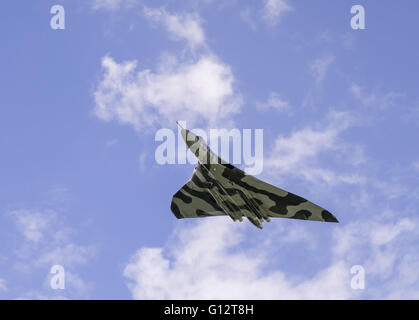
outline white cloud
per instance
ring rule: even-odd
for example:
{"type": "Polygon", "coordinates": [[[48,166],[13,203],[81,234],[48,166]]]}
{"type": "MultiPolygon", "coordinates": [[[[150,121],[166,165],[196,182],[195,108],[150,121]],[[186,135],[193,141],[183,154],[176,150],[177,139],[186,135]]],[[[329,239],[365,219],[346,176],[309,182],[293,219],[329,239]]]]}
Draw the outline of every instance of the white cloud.
{"type": "Polygon", "coordinates": [[[146,170],[147,155],[148,153],[144,151],[139,155],[138,159],[138,163],[140,172],[144,173],[146,170]]]}
{"type": "Polygon", "coordinates": [[[419,257],[412,254],[407,254],[402,259],[398,268],[401,277],[400,277],[404,283],[405,284],[410,285],[414,285],[414,284],[419,282],[419,257]]]}
{"type": "Polygon", "coordinates": [[[87,246],[80,246],[73,243],[69,243],[62,246],[56,247],[40,255],[36,262],[37,265],[47,265],[51,266],[57,264],[69,267],[73,267],[81,264],[85,264],[94,254],[94,248],[87,246]]]}
{"type": "Polygon", "coordinates": [[[270,157],[272,161],[268,162],[272,165],[279,168],[278,170],[285,173],[294,170],[302,163],[314,157],[323,151],[336,148],[336,141],[341,129],[338,127],[329,127],[322,130],[317,130],[310,128],[306,128],[294,132],[288,137],[283,137],[281,136],[277,139],[273,150],[274,156],[270,157]]]}
{"type": "Polygon", "coordinates": [[[335,253],[349,261],[356,261],[362,264],[366,271],[367,283],[372,298],[383,298],[387,299],[396,298],[405,298],[414,299],[419,297],[419,271],[416,267],[419,261],[419,256],[416,251],[412,246],[417,243],[418,233],[416,230],[418,224],[416,220],[406,218],[398,219],[397,215],[395,213],[386,221],[380,221],[384,218],[377,213],[375,218],[353,222],[336,232],[334,237],[337,245],[334,249],[335,253]]]}
{"type": "Polygon", "coordinates": [[[170,35],[176,40],[185,40],[187,50],[182,52],[179,58],[175,55],[164,53],[155,71],[148,69],[139,69],[137,60],[127,61],[119,63],[111,57],[107,56],[102,59],[103,76],[94,93],[95,101],[94,115],[105,121],[115,120],[132,126],[137,130],[145,130],[161,126],[173,126],[176,120],[185,120],[190,125],[206,125],[228,119],[230,115],[238,112],[242,104],[241,96],[234,90],[235,80],[231,68],[210,51],[205,42],[205,35],[201,25],[201,18],[196,14],[169,14],[164,8],[156,9],[144,7],[145,15],[153,21],[163,25],[170,35]],[[194,51],[199,48],[204,50],[194,51]]]}
{"type": "Polygon", "coordinates": [[[118,144],[119,140],[118,142],[118,139],[110,139],[106,141],[105,144],[106,148],[110,148],[117,144],[118,144]]]}
{"type": "Polygon", "coordinates": [[[274,109],[278,111],[282,111],[289,112],[290,110],[290,105],[287,101],[283,100],[277,92],[270,92],[270,93],[266,102],[257,103],[257,107],[261,109],[274,109]]]}
{"type": "Polygon", "coordinates": [[[19,295],[15,300],[58,300],[81,299],[85,299],[89,297],[89,293],[92,287],[92,282],[87,282],[79,277],[80,276],[73,272],[66,269],[65,272],[65,288],[62,290],[51,290],[51,281],[54,274],[48,274],[44,279],[42,285],[42,289],[26,290],[19,295]]]}
{"type": "Polygon", "coordinates": [[[364,106],[378,108],[387,108],[395,105],[398,98],[405,96],[404,94],[397,92],[392,91],[385,93],[377,93],[373,92],[367,93],[365,92],[366,90],[357,84],[353,84],[350,88],[350,92],[354,98],[361,102],[364,106]]]}
{"type": "MultiPolygon", "coordinates": [[[[253,235],[253,241],[243,243],[251,236],[244,225],[216,218],[210,218],[177,230],[166,246],[158,248],[142,248],[134,254],[124,270],[124,275],[128,280],[128,285],[134,298],[139,299],[323,299],[376,298],[407,297],[411,299],[419,296],[419,271],[415,266],[419,265],[419,256],[412,245],[417,241],[418,233],[414,231],[417,225],[414,220],[405,219],[383,222],[375,210],[369,212],[375,219],[355,221],[345,226],[337,227],[329,242],[320,235],[311,232],[309,237],[297,236],[294,240],[286,242],[286,247],[304,254],[306,246],[315,243],[314,247],[310,247],[310,256],[322,255],[331,258],[330,262],[320,265],[313,265],[313,273],[307,277],[298,276],[292,269],[281,267],[268,267],[273,260],[280,261],[287,258],[287,252],[278,258],[278,246],[288,239],[290,234],[307,233],[300,228],[288,234],[283,229],[279,233],[270,233],[263,235],[265,239],[282,239],[280,243],[273,241],[258,243],[259,238],[253,235]],[[349,271],[354,264],[363,266],[366,272],[366,290],[353,290],[350,285],[352,276],[349,271]],[[387,231],[392,235],[388,236],[377,235],[387,231]]],[[[277,219],[271,223],[281,223],[277,219]]]]}
{"type": "Polygon", "coordinates": [[[396,238],[401,232],[411,231],[415,228],[415,224],[409,219],[405,218],[397,222],[397,224],[385,225],[379,226],[378,228],[374,228],[371,233],[371,240],[374,245],[381,245],[386,244],[390,242],[396,238]]]}
{"type": "Polygon", "coordinates": [[[281,270],[266,270],[266,261],[269,261],[269,250],[242,249],[238,251],[233,250],[240,245],[245,235],[242,225],[235,225],[231,223],[222,223],[216,219],[208,219],[192,227],[184,229],[171,241],[177,244],[166,248],[142,248],[134,255],[124,271],[124,275],[129,279],[129,287],[134,298],[139,299],[283,299],[348,298],[350,289],[347,280],[347,269],[342,263],[338,263],[321,271],[310,280],[300,281],[290,278],[281,270]]]}
{"type": "Polygon", "coordinates": [[[337,255],[350,257],[351,253],[357,255],[357,251],[365,244],[372,247],[377,248],[392,242],[400,235],[404,232],[409,232],[414,231],[415,226],[417,225],[416,221],[406,218],[401,219],[395,222],[383,222],[379,220],[382,216],[377,216],[377,218],[369,221],[356,221],[349,224],[335,233],[336,245],[333,250],[337,255]]]}
{"type": "MultiPolygon", "coordinates": [[[[312,127],[307,127],[293,132],[289,137],[281,136],[277,138],[271,151],[264,160],[264,169],[268,171],[272,174],[287,175],[301,177],[308,181],[322,181],[332,185],[338,182],[353,184],[362,182],[364,178],[354,173],[347,174],[342,172],[336,173],[331,170],[323,168],[317,166],[317,158],[321,155],[329,152],[343,154],[352,153],[353,149],[345,145],[340,139],[340,134],[350,127],[354,121],[352,117],[348,113],[340,112],[330,112],[328,116],[328,122],[319,129],[315,129],[312,127]]],[[[358,157],[351,159],[356,163],[360,162],[358,157]]],[[[351,160],[348,156],[347,161],[351,160]]]]}
{"type": "Polygon", "coordinates": [[[268,24],[272,26],[275,26],[280,20],[285,13],[294,10],[289,4],[287,0],[265,0],[262,12],[262,17],[264,21],[268,24]]]}
{"type": "Polygon", "coordinates": [[[219,119],[226,118],[239,110],[241,103],[240,97],[235,94],[233,86],[234,82],[234,77],[229,66],[224,64],[216,57],[212,55],[205,55],[194,61],[181,62],[168,58],[160,65],[157,72],[153,72],[147,69],[143,70],[137,70],[137,61],[118,63],[110,57],[103,57],[102,64],[104,72],[103,77],[94,94],[96,105],[93,113],[102,120],[107,121],[114,119],[118,120],[122,123],[131,125],[137,130],[159,124],[173,124],[177,120],[185,120],[192,124],[200,120],[213,122],[219,119]]]}
{"type": "Polygon", "coordinates": [[[6,281],[4,279],[0,278],[0,291],[7,291],[6,281]]]}
{"type": "Polygon", "coordinates": [[[240,18],[251,27],[252,30],[256,30],[256,24],[254,19],[252,15],[252,11],[249,7],[243,8],[245,9],[240,10],[240,18]]]}
{"type": "MultiPolygon", "coordinates": [[[[87,286],[75,271],[77,267],[87,263],[95,254],[94,246],[88,246],[76,244],[72,239],[73,230],[69,228],[65,225],[63,217],[58,215],[55,211],[49,210],[45,211],[25,209],[12,211],[6,214],[14,219],[18,229],[22,234],[24,240],[19,248],[15,251],[17,259],[12,267],[15,271],[33,274],[37,270],[41,270],[46,273],[46,278],[50,277],[49,270],[54,265],[62,265],[66,273],[66,285],[71,290],[65,292],[76,297],[85,297],[87,286]]],[[[39,292],[26,296],[34,298],[44,296],[39,292]]],[[[45,285],[46,290],[50,290],[49,285],[45,285]]],[[[53,295],[54,299],[61,296],[53,295]]]]}
{"type": "Polygon", "coordinates": [[[310,65],[310,70],[312,75],[315,79],[317,84],[321,84],[323,81],[325,77],[329,67],[335,60],[335,57],[332,55],[328,55],[317,59],[310,65]]]}
{"type": "Polygon", "coordinates": [[[140,1],[136,0],[92,0],[92,7],[94,10],[98,10],[102,9],[107,10],[114,10],[122,8],[127,8],[131,7],[140,1]]]}
{"type": "Polygon", "coordinates": [[[144,7],[144,12],[146,16],[153,21],[163,24],[166,29],[173,38],[175,40],[185,40],[188,44],[189,48],[193,50],[200,47],[205,47],[205,35],[203,30],[201,26],[201,21],[200,17],[196,14],[170,14],[163,8],[156,9],[152,8],[144,7]]]}
{"type": "Polygon", "coordinates": [[[17,226],[19,230],[23,235],[25,239],[34,242],[39,242],[44,238],[44,233],[49,226],[50,225],[50,221],[54,213],[50,211],[45,213],[30,211],[32,210],[17,210],[9,213],[11,215],[15,218],[17,226]]]}

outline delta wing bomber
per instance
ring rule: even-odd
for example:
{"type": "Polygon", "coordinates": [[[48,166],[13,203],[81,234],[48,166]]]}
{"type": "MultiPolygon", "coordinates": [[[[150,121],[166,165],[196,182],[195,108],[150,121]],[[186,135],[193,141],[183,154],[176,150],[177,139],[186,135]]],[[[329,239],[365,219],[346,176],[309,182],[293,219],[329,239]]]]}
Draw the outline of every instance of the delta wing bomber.
{"type": "Polygon", "coordinates": [[[172,197],[171,210],[178,219],[214,216],[228,216],[234,221],[243,221],[243,217],[247,218],[252,224],[261,229],[263,220],[270,222],[270,218],[285,218],[329,222],[338,222],[334,215],[328,211],[305,199],[264,182],[223,161],[211,151],[202,138],[181,127],[181,134],[190,151],[198,158],[198,164],[193,173],[191,179],[172,197]]]}

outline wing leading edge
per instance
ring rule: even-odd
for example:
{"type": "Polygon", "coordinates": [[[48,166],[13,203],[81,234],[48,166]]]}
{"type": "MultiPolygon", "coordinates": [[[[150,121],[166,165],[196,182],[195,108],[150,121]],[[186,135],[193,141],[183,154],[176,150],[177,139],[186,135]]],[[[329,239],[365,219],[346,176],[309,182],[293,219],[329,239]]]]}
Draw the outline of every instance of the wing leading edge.
{"type": "Polygon", "coordinates": [[[213,198],[206,188],[202,186],[198,177],[195,169],[191,179],[172,197],[171,210],[178,219],[187,218],[191,218],[226,215],[226,214],[213,198]]]}
{"type": "Polygon", "coordinates": [[[338,222],[335,216],[325,209],[303,198],[274,186],[245,173],[239,169],[232,166],[217,165],[212,168],[215,175],[206,177],[201,164],[197,166],[191,178],[172,198],[171,210],[178,219],[228,215],[235,221],[238,220],[242,221],[242,216],[247,217],[257,228],[262,228],[261,224],[262,220],[270,221],[269,217],[296,219],[327,222],[338,222]],[[215,181],[222,189],[216,187],[215,181]]]}
{"type": "Polygon", "coordinates": [[[323,208],[303,198],[292,193],[288,192],[256,178],[250,175],[247,175],[239,169],[235,168],[240,173],[236,175],[235,183],[240,187],[244,189],[259,205],[270,217],[276,217],[328,222],[338,222],[335,216],[323,208]]]}

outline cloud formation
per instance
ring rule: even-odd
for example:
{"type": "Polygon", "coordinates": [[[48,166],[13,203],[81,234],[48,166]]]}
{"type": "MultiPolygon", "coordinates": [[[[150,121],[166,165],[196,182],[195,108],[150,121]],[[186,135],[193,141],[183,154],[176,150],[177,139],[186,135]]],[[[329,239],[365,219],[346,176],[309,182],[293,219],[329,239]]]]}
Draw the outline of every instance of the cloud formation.
{"type": "Polygon", "coordinates": [[[7,291],[6,281],[5,280],[0,278],[0,291],[7,291]]]}
{"type": "Polygon", "coordinates": [[[355,99],[361,102],[363,106],[381,109],[383,109],[394,106],[397,100],[405,95],[399,92],[392,91],[385,93],[366,92],[365,88],[364,88],[357,84],[353,84],[350,88],[350,92],[355,99]]]}
{"type": "Polygon", "coordinates": [[[175,40],[185,40],[187,43],[189,48],[193,50],[200,47],[205,47],[206,44],[205,35],[201,25],[201,19],[198,14],[170,14],[163,8],[154,9],[154,8],[144,7],[144,13],[147,18],[155,22],[163,25],[167,31],[173,38],[175,40]]]}
{"type": "Polygon", "coordinates": [[[19,230],[22,233],[26,240],[33,242],[40,242],[44,237],[44,233],[49,226],[50,220],[54,214],[53,212],[39,213],[41,212],[34,212],[30,210],[16,210],[9,213],[16,219],[16,223],[19,230]]]}
{"type": "Polygon", "coordinates": [[[277,92],[270,92],[267,101],[257,103],[257,107],[260,109],[273,109],[279,111],[286,112],[290,112],[290,105],[287,101],[283,100],[277,92]]]}
{"type": "Polygon", "coordinates": [[[335,184],[341,182],[352,184],[361,182],[364,179],[356,173],[338,172],[334,172],[329,168],[322,168],[319,163],[318,158],[327,154],[329,159],[335,158],[339,155],[344,155],[346,160],[356,164],[362,161],[363,153],[355,146],[349,146],[340,139],[340,135],[353,125],[356,122],[351,114],[344,112],[330,111],[326,118],[326,120],[316,127],[310,125],[293,132],[288,136],[278,136],[271,151],[266,157],[264,161],[264,169],[272,174],[276,173],[281,176],[292,176],[302,178],[313,183],[320,182],[324,182],[328,184],[335,184]]]}
{"type": "Polygon", "coordinates": [[[329,67],[335,60],[335,56],[333,55],[327,55],[313,61],[311,65],[310,64],[310,69],[311,73],[315,80],[317,84],[321,84],[323,81],[325,77],[329,67]]]}
{"type": "Polygon", "coordinates": [[[100,9],[107,10],[114,10],[122,8],[126,8],[131,7],[139,2],[138,0],[92,0],[91,6],[92,5],[93,10],[102,10],[100,9]]]}
{"type": "Polygon", "coordinates": [[[78,267],[85,264],[93,258],[95,254],[95,248],[92,246],[80,245],[73,241],[72,235],[75,231],[66,226],[61,217],[59,217],[56,211],[50,210],[45,211],[28,209],[10,211],[7,216],[11,217],[15,222],[18,229],[23,237],[23,241],[19,241],[20,246],[16,251],[16,261],[13,267],[14,270],[25,274],[32,274],[42,269],[45,274],[45,281],[44,285],[45,291],[39,290],[29,291],[20,293],[20,297],[33,299],[76,297],[86,297],[89,291],[88,284],[80,277],[76,271],[78,267]],[[65,271],[66,287],[65,296],[61,296],[61,292],[54,292],[49,288],[50,268],[54,265],[60,265],[64,267],[65,271]]]}
{"type": "MultiPolygon", "coordinates": [[[[403,288],[409,288],[419,280],[419,271],[410,268],[419,263],[419,255],[408,249],[408,244],[417,239],[417,233],[413,232],[418,223],[409,219],[402,219],[396,224],[376,220],[355,222],[335,230],[332,235],[335,240],[312,248],[307,244],[320,241],[319,236],[312,233],[310,237],[291,238],[292,230],[298,226],[289,226],[288,234],[283,230],[276,234],[275,240],[282,239],[299,252],[310,251],[310,255],[324,255],[324,250],[332,258],[330,263],[320,267],[313,265],[314,271],[312,276],[301,278],[291,270],[275,267],[268,268],[268,261],[286,259],[284,255],[277,255],[278,241],[264,242],[260,245],[253,243],[250,247],[242,242],[252,235],[244,226],[221,220],[223,218],[208,218],[208,219],[181,229],[176,232],[167,246],[159,248],[142,248],[134,254],[123,272],[134,299],[344,299],[364,297],[383,298],[403,295],[403,288]],[[354,290],[351,286],[351,267],[359,263],[366,271],[366,291],[354,290]],[[386,281],[377,284],[382,278],[386,281]],[[385,235],[390,230],[391,236],[385,235]]],[[[411,289],[415,296],[419,297],[419,291],[411,289]]],[[[261,240],[253,236],[254,241],[261,240]]],[[[274,223],[281,223],[278,218],[274,223]]]]}
{"type": "Polygon", "coordinates": [[[129,279],[129,287],[135,299],[268,299],[333,298],[345,298],[350,295],[345,277],[346,270],[344,264],[338,263],[317,274],[313,279],[305,281],[294,281],[284,272],[280,270],[266,270],[266,263],[269,259],[269,248],[263,248],[234,251],[241,245],[246,233],[243,226],[228,222],[222,222],[218,219],[208,219],[188,228],[182,229],[172,242],[176,245],[163,248],[142,248],[134,255],[124,271],[124,275],[129,279]]]}
{"type": "Polygon", "coordinates": [[[174,124],[176,120],[185,120],[192,124],[196,123],[200,120],[211,122],[228,117],[239,110],[241,103],[240,97],[234,92],[234,77],[229,66],[224,64],[216,57],[212,55],[206,55],[201,57],[196,61],[179,62],[168,59],[159,67],[157,73],[147,69],[143,70],[137,70],[137,61],[118,63],[110,57],[104,57],[102,61],[103,77],[94,94],[96,105],[93,113],[99,118],[105,121],[109,121],[115,119],[124,124],[128,124],[138,130],[156,125],[174,124]]]}
{"type": "Polygon", "coordinates": [[[289,12],[294,10],[292,6],[290,5],[289,4],[287,0],[265,0],[264,5],[262,11],[262,17],[263,19],[268,25],[273,26],[277,25],[282,17],[286,12],[289,12]]]}
{"type": "Polygon", "coordinates": [[[123,124],[129,124],[137,130],[151,128],[158,125],[174,125],[176,120],[185,120],[191,125],[199,123],[203,125],[224,119],[239,111],[242,101],[240,94],[235,91],[235,79],[230,66],[224,63],[214,54],[209,51],[205,44],[205,36],[201,26],[201,20],[197,14],[170,14],[164,9],[153,9],[145,7],[145,15],[153,21],[161,23],[175,40],[181,39],[186,41],[187,54],[182,54],[180,58],[175,55],[165,54],[158,65],[155,71],[138,68],[138,62],[134,60],[119,63],[109,56],[102,58],[102,65],[103,75],[94,93],[95,103],[94,114],[100,119],[107,121],[116,120],[123,124]],[[201,50],[192,53],[196,48],[201,50]]]}

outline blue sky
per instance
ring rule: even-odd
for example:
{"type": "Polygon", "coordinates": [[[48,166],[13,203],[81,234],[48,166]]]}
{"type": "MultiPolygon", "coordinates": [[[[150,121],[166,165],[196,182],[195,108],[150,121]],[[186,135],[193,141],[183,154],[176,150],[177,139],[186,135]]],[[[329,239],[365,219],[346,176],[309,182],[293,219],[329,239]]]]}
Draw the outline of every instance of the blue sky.
{"type": "Polygon", "coordinates": [[[0,156],[0,298],[148,299],[153,298],[327,298],[349,299],[419,298],[419,255],[415,247],[419,239],[417,215],[419,159],[417,148],[419,112],[417,51],[418,5],[412,1],[296,1],[289,0],[245,1],[145,1],[141,0],[29,1],[3,1],[0,6],[1,63],[0,156]],[[333,212],[340,221],[339,225],[276,219],[259,230],[248,223],[234,223],[226,218],[211,218],[193,221],[177,220],[170,211],[171,196],[189,179],[194,165],[158,165],[153,157],[158,144],[153,138],[160,127],[176,130],[175,120],[186,120],[189,128],[264,129],[264,170],[258,177],[307,198],[333,212]],[[66,271],[66,289],[53,291],[49,284],[51,266],[61,264],[66,271]],[[50,29],[50,8],[57,3],[65,7],[65,30],[50,29]],[[357,3],[365,7],[366,30],[352,30],[350,8],[357,3]],[[365,269],[365,290],[352,290],[350,269],[357,264],[365,269]]]}

